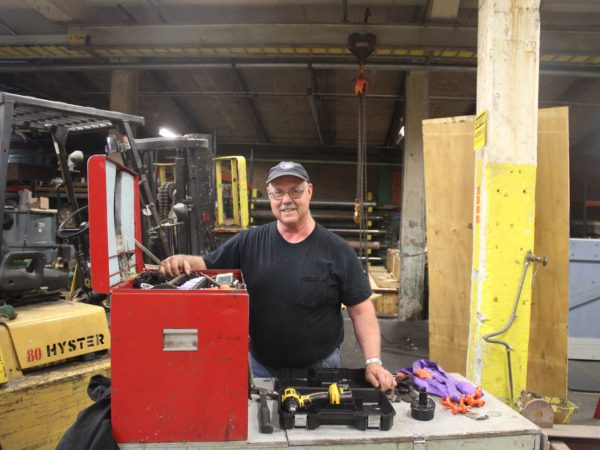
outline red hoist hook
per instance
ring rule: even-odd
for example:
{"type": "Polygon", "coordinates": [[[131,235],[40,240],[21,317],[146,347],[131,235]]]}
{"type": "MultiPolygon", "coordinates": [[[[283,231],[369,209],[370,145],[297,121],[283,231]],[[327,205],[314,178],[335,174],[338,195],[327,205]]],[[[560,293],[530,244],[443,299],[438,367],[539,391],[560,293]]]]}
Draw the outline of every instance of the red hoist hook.
{"type": "Polygon", "coordinates": [[[354,92],[356,96],[366,95],[368,86],[368,78],[364,75],[365,68],[365,64],[360,64],[359,69],[359,74],[355,81],[355,87],[354,92]]]}

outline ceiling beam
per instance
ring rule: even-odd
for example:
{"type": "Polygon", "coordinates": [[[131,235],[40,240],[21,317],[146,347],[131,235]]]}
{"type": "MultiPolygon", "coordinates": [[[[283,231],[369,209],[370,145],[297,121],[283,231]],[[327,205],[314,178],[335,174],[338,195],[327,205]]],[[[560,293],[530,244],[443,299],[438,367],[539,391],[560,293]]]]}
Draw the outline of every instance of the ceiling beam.
{"type": "MultiPolygon", "coordinates": [[[[592,0],[542,0],[540,10],[547,12],[578,13],[587,14],[600,13],[600,4],[592,0]]],[[[239,8],[242,3],[238,0],[162,0],[160,4],[171,7],[180,6],[213,6],[221,8],[239,8]]],[[[305,0],[243,0],[243,6],[262,7],[271,4],[282,6],[289,5],[294,6],[311,4],[305,0]]],[[[413,7],[426,5],[427,0],[371,0],[367,3],[372,7],[393,5],[395,7],[413,7]]],[[[158,0],[121,0],[117,2],[127,6],[145,6],[151,3],[159,3],[158,0]]],[[[92,6],[114,6],[117,0],[88,0],[87,5],[92,6]]],[[[461,7],[465,9],[477,9],[479,0],[461,0],[461,7]]],[[[1,0],[12,8],[23,8],[22,0],[1,0]]],[[[321,3],[327,4],[336,2],[330,1],[321,3]]],[[[314,0],[312,3],[317,4],[314,0]]]]}
{"type": "MultiPolygon", "coordinates": [[[[264,92],[250,91],[246,92],[238,91],[210,91],[187,90],[183,91],[142,91],[138,93],[139,97],[157,98],[162,97],[247,97],[259,97],[263,96],[268,97],[305,97],[307,93],[297,92],[264,92]]],[[[540,105],[551,107],[562,106],[573,106],[589,108],[596,108],[600,107],[600,102],[596,101],[574,101],[569,99],[561,100],[539,100],[540,105]]],[[[458,102],[472,104],[476,102],[476,97],[472,96],[438,96],[429,96],[430,102],[458,102]]],[[[401,102],[405,99],[402,95],[384,94],[372,94],[365,97],[370,101],[395,102],[401,102]]],[[[314,94],[317,98],[330,100],[356,98],[354,94],[331,92],[319,92],[314,94]]],[[[110,96],[110,91],[88,90],[80,91],[67,91],[61,92],[65,95],[72,96],[110,96]]],[[[0,71],[0,78],[3,74],[0,71]]]]}
{"type": "MultiPolygon", "coordinates": [[[[217,85],[214,78],[209,70],[204,70],[200,71],[197,70],[193,71],[188,71],[189,76],[193,79],[196,84],[196,89],[216,89],[217,85]]],[[[232,124],[235,122],[228,113],[229,110],[228,105],[223,102],[221,98],[215,96],[213,101],[219,112],[219,118],[215,118],[215,122],[222,122],[232,124]]],[[[188,92],[186,91],[175,91],[164,96],[170,97],[171,96],[179,96],[187,98],[192,97],[189,95],[180,95],[181,92],[188,92]]],[[[195,90],[194,92],[203,92],[195,90]]]]}
{"type": "Polygon", "coordinates": [[[395,147],[399,141],[398,140],[399,131],[403,125],[401,118],[402,119],[404,112],[404,106],[403,95],[405,88],[405,76],[402,76],[400,83],[399,90],[399,98],[396,102],[392,116],[388,127],[388,131],[386,135],[385,146],[388,147],[395,147]]]}
{"type": "Polygon", "coordinates": [[[593,152],[596,152],[600,147],[600,126],[596,126],[596,127],[586,134],[580,139],[571,145],[571,153],[575,155],[579,155],[584,157],[589,155],[593,152]]]}
{"type": "MultiPolygon", "coordinates": [[[[90,48],[120,46],[129,48],[137,46],[168,47],[199,47],[213,49],[215,54],[219,54],[218,48],[246,48],[250,47],[271,48],[309,47],[346,49],[348,35],[355,32],[377,34],[378,49],[387,48],[445,49],[450,48],[475,50],[477,43],[477,28],[442,25],[398,25],[332,24],[226,24],[222,25],[160,25],[71,27],[68,34],[82,34],[88,36],[90,48]]],[[[565,52],[600,54],[600,31],[580,29],[556,30],[541,28],[541,53],[565,52]]],[[[0,45],[16,46],[27,45],[68,45],[67,35],[14,35],[0,36],[0,45]]]]}
{"type": "Polygon", "coordinates": [[[429,0],[427,15],[428,21],[432,21],[436,22],[440,21],[445,22],[454,22],[457,20],[460,3],[460,0],[429,0]]]}
{"type": "MultiPolygon", "coordinates": [[[[141,97],[186,97],[190,96],[209,97],[305,97],[310,94],[303,92],[287,92],[283,91],[279,92],[247,91],[217,91],[195,90],[180,90],[176,91],[142,91],[137,94],[141,97]]],[[[331,92],[312,92],[313,96],[318,99],[355,98],[356,94],[331,92]]],[[[401,95],[377,94],[365,95],[369,100],[378,101],[395,101],[404,99],[401,95]]],[[[109,91],[100,91],[92,89],[83,91],[66,91],[65,93],[71,95],[78,95],[82,96],[87,95],[110,95],[109,91]]],[[[192,76],[196,75],[192,72],[192,76]]],[[[196,80],[199,85],[200,83],[196,80]]]]}
{"type": "MultiPolygon", "coordinates": [[[[179,110],[181,119],[186,125],[190,133],[205,133],[210,131],[208,127],[198,118],[196,112],[188,104],[185,99],[177,97],[172,97],[171,100],[178,110],[179,110]]],[[[153,79],[159,90],[173,90],[170,81],[165,73],[160,71],[149,71],[148,73],[152,79],[153,79]]]]}
{"type": "Polygon", "coordinates": [[[574,100],[578,97],[580,97],[585,93],[592,87],[596,85],[597,81],[593,79],[586,79],[582,80],[575,80],[571,81],[567,87],[556,97],[558,101],[564,102],[565,101],[574,100]]]}
{"type": "MultiPolygon", "coordinates": [[[[152,25],[136,26],[134,32],[130,26],[107,26],[71,27],[68,32],[87,35],[91,46],[124,46],[148,45],[161,47],[183,45],[200,46],[213,48],[228,47],[241,48],[257,46],[262,47],[297,47],[301,46],[336,47],[346,49],[349,33],[376,33],[378,47],[396,46],[407,47],[437,46],[448,47],[475,48],[477,41],[477,29],[472,27],[397,25],[341,24],[220,24],[198,25],[152,25]]],[[[15,36],[7,36],[14,41],[15,36]]]]}
{"type": "MultiPolygon", "coordinates": [[[[378,25],[358,24],[227,24],[223,25],[152,25],[85,27],[71,27],[67,35],[12,35],[0,36],[0,46],[21,46],[68,45],[68,35],[78,35],[87,37],[88,45],[75,48],[90,50],[106,50],[112,47],[123,48],[160,48],[195,49],[197,57],[238,58],[242,56],[256,56],[255,53],[246,53],[246,49],[255,48],[260,50],[256,55],[263,56],[262,49],[270,49],[268,56],[280,58],[305,54],[313,49],[325,49],[323,56],[345,55],[348,35],[355,32],[376,34],[378,49],[370,58],[383,56],[394,59],[389,54],[380,56],[379,51],[400,49],[426,52],[442,49],[476,51],[477,31],[476,27],[465,27],[442,25],[378,25]],[[290,49],[299,49],[298,54],[285,54],[290,49]]],[[[564,55],[600,55],[600,31],[582,29],[552,30],[541,28],[540,50],[542,54],[564,55]]]]}
{"type": "MultiPolygon", "coordinates": [[[[96,84],[91,81],[89,77],[84,74],[86,73],[80,72],[68,72],[67,74],[75,83],[75,84],[79,86],[86,91],[93,91],[97,89],[96,84]]],[[[110,97],[110,92],[107,92],[106,95],[110,97]]]]}
{"type": "Polygon", "coordinates": [[[307,97],[315,125],[319,141],[322,147],[326,145],[323,130],[323,124],[320,98],[316,96],[319,90],[318,87],[316,71],[310,66],[307,71],[308,79],[307,97]]]}
{"type": "MultiPolygon", "coordinates": [[[[351,70],[356,73],[356,61],[354,57],[343,60],[331,60],[327,61],[294,57],[292,62],[274,62],[270,60],[261,60],[245,61],[232,63],[212,60],[206,60],[202,62],[183,62],[155,61],[147,63],[120,62],[110,63],[97,63],[99,62],[70,64],[60,63],[38,64],[8,63],[0,64],[0,73],[34,73],[72,71],[106,71],[131,69],[132,70],[168,70],[231,69],[233,63],[238,68],[257,68],[269,70],[277,70],[287,68],[306,69],[310,64],[315,69],[338,70],[351,70]]],[[[439,64],[430,62],[426,64],[418,63],[400,63],[392,60],[387,62],[369,63],[366,69],[367,74],[371,71],[410,71],[449,72],[461,73],[466,72],[475,73],[477,68],[473,65],[462,65],[439,64]]],[[[541,64],[540,75],[561,76],[583,78],[600,78],[600,72],[596,67],[577,66],[570,65],[560,68],[554,65],[541,64]]]]}
{"type": "MultiPolygon", "coordinates": [[[[320,155],[343,154],[353,155],[355,165],[356,161],[356,145],[325,145],[326,153],[323,152],[323,146],[303,143],[295,144],[274,144],[266,142],[218,142],[217,144],[220,154],[222,151],[233,152],[249,152],[251,148],[257,151],[276,151],[278,154],[283,151],[298,155],[298,153],[305,155],[310,152],[320,155]]],[[[399,160],[401,160],[401,153],[392,148],[377,146],[368,146],[368,153],[378,157],[380,151],[396,152],[399,160]]]]}
{"type": "Polygon", "coordinates": [[[79,0],[25,0],[26,4],[41,14],[49,20],[53,22],[70,22],[78,19],[81,17],[82,7],[82,2],[79,0]]]}
{"type": "MultiPolygon", "coordinates": [[[[263,122],[254,97],[247,97],[249,106],[253,114],[252,118],[257,132],[258,137],[270,144],[271,140],[270,136],[265,127],[263,122]]],[[[244,93],[249,91],[247,83],[245,78],[243,74],[239,68],[233,66],[233,71],[236,76],[239,83],[244,93]]]]}

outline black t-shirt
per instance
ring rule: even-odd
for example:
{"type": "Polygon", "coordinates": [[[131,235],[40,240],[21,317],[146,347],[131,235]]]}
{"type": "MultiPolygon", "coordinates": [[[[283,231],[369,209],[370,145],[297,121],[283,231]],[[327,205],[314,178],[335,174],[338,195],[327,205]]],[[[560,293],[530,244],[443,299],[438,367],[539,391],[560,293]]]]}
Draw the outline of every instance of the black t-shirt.
{"type": "Polygon", "coordinates": [[[276,221],[267,224],[241,232],[204,257],[207,267],[223,269],[241,269],[248,288],[250,303],[250,333],[253,356],[264,365],[274,368],[291,367],[306,367],[328,356],[343,340],[343,320],[340,310],[341,302],[350,307],[370,298],[371,292],[370,286],[355,253],[343,239],[317,224],[314,231],[302,242],[293,244],[286,241],[277,230],[276,221]]]}

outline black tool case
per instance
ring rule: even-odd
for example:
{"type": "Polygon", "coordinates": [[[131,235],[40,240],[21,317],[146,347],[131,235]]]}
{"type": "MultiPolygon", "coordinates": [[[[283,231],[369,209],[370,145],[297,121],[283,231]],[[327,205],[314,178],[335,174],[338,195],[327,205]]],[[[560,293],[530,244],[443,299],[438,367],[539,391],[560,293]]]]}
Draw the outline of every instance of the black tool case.
{"type": "Polygon", "coordinates": [[[373,387],[365,380],[365,369],[280,369],[276,387],[281,397],[286,388],[294,388],[300,396],[318,392],[326,391],[332,383],[346,384],[350,387],[353,399],[352,403],[344,403],[340,405],[320,404],[309,404],[306,410],[295,414],[283,411],[280,402],[278,409],[281,427],[285,429],[300,428],[315,429],[322,425],[349,425],[361,430],[373,429],[382,430],[388,430],[392,427],[395,411],[386,395],[373,387]]]}

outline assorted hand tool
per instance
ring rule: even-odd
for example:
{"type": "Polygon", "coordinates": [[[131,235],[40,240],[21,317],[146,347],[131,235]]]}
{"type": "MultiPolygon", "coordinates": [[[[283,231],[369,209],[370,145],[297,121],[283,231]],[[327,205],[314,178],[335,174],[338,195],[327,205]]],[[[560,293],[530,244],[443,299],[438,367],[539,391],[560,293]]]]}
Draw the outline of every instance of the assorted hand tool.
{"type": "Polygon", "coordinates": [[[140,274],[133,282],[133,287],[143,289],[153,289],[157,290],[164,289],[194,290],[201,289],[245,289],[245,284],[233,276],[233,273],[222,273],[218,274],[214,277],[204,272],[197,271],[191,274],[181,274],[171,279],[169,279],[157,271],[148,271],[140,274]]]}
{"type": "Polygon", "coordinates": [[[260,433],[271,434],[274,430],[267,398],[276,400],[279,398],[279,394],[275,391],[256,387],[254,380],[250,357],[248,357],[248,398],[251,399],[253,394],[259,396],[258,400],[260,403],[258,411],[258,417],[259,431],[260,433]]]}

